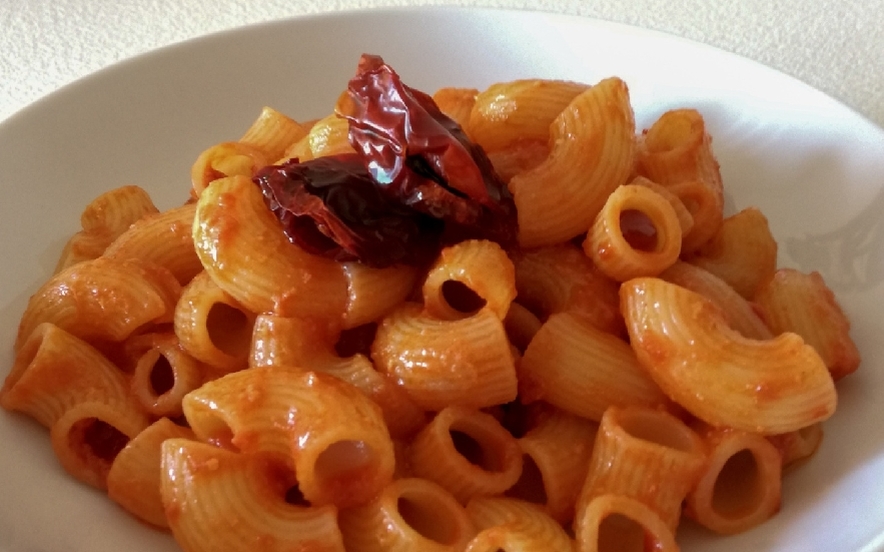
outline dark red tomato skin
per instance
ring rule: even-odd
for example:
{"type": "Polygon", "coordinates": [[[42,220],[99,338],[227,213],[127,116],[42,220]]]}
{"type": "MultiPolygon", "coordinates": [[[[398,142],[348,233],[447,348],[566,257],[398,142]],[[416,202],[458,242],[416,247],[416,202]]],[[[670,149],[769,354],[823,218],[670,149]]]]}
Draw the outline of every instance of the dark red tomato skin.
{"type": "Polygon", "coordinates": [[[286,234],[292,242],[310,252],[342,261],[359,260],[371,266],[382,267],[400,263],[417,265],[426,263],[436,255],[443,226],[442,222],[391,201],[379,191],[359,155],[352,154],[318,158],[301,164],[296,159],[262,169],[253,178],[261,188],[267,204],[281,222],[286,234]]]}
{"type": "Polygon", "coordinates": [[[355,76],[350,80],[347,93],[338,104],[338,114],[348,119],[350,144],[363,156],[372,176],[385,193],[415,209],[446,221],[449,231],[491,239],[506,245],[514,242],[517,228],[515,205],[505,183],[499,178],[482,148],[471,142],[458,124],[442,113],[430,96],[403,83],[397,73],[378,56],[364,54],[361,58],[355,76]]]}
{"type": "Polygon", "coordinates": [[[516,204],[481,147],[471,142],[458,124],[442,113],[429,95],[406,86],[395,72],[377,56],[362,55],[356,75],[337,106],[338,114],[349,121],[349,139],[357,153],[317,158],[301,163],[295,159],[259,170],[253,179],[262,189],[267,204],[281,222],[290,240],[308,251],[343,261],[358,260],[370,266],[382,267],[400,263],[422,266],[432,260],[442,246],[470,238],[494,240],[505,247],[515,244],[517,231],[516,204]]]}

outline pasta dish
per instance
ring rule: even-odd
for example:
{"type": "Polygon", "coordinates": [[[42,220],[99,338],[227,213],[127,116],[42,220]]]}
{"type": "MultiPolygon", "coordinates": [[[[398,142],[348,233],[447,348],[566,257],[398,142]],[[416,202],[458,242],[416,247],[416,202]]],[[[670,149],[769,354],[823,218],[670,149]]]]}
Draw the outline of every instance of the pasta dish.
{"type": "Polygon", "coordinates": [[[0,407],[28,415],[47,428],[58,462],[73,477],[104,492],[133,516],[172,535],[184,551],[518,551],[633,552],[678,550],[677,531],[684,518],[723,536],[753,529],[780,509],[782,477],[821,447],[824,422],[837,410],[837,381],[857,370],[860,361],[847,318],[821,275],[777,265],[777,243],[762,212],[753,206],[726,213],[722,178],[702,113],[690,107],[666,111],[647,129],[636,128],[627,84],[615,76],[593,83],[531,79],[495,83],[486,89],[442,88],[431,95],[410,87],[379,56],[365,55],[328,115],[301,122],[267,106],[238,139],[210,144],[195,161],[180,206],[160,212],[144,189],[130,184],[104,193],[87,204],[53,274],[28,301],[14,344],[15,361],[0,391],[0,407]]]}

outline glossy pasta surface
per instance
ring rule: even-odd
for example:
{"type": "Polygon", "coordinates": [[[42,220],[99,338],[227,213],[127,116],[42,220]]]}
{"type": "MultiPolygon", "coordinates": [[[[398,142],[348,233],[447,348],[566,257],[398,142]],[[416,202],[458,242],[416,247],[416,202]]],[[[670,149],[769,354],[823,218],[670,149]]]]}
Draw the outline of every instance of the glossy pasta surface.
{"type": "MultiPolygon", "coordinates": [[[[678,529],[684,516],[721,535],[747,531],[777,514],[783,476],[824,446],[825,422],[839,406],[837,383],[861,365],[848,320],[822,276],[776,266],[777,243],[762,212],[751,205],[726,214],[723,183],[703,114],[689,107],[665,112],[647,129],[636,128],[627,83],[614,75],[595,84],[525,79],[478,88],[443,88],[432,96],[396,82],[412,126],[404,151],[361,151],[351,133],[354,123],[382,134],[385,125],[356,120],[346,95],[311,121],[297,121],[268,106],[240,136],[220,136],[196,158],[179,206],[159,213],[145,190],[129,185],[107,192],[85,206],[78,231],[61,252],[57,267],[27,303],[13,348],[15,362],[0,390],[0,407],[28,415],[48,429],[53,452],[69,475],[102,491],[133,516],[171,534],[185,552],[250,551],[633,552],[678,550],[678,529]],[[290,197],[262,193],[260,173],[288,163],[356,161],[367,155],[361,186],[374,177],[373,207],[419,196],[421,213],[407,222],[395,218],[415,205],[394,204],[383,224],[411,224],[449,208],[418,242],[429,249],[388,266],[328,254],[337,235],[359,240],[359,230],[342,228],[364,205],[335,203],[350,176],[333,174],[328,182],[296,182],[290,197]],[[402,161],[415,189],[371,165],[375,157],[402,161]],[[482,229],[513,204],[518,224],[507,237],[505,225],[482,229]],[[385,187],[402,185],[398,199],[385,187]]],[[[396,72],[371,73],[380,58],[367,55],[345,93],[362,98],[396,72]]],[[[401,117],[375,101],[381,123],[401,117]]]]}

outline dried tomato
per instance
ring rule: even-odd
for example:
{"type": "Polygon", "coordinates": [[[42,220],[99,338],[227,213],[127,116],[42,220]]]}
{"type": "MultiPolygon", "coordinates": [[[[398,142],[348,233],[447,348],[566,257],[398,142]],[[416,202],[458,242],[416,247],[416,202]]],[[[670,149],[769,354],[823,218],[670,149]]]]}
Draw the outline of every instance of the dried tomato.
{"type": "Polygon", "coordinates": [[[255,175],[254,180],[262,189],[267,204],[281,222],[288,237],[305,250],[341,261],[360,260],[371,266],[383,267],[397,263],[424,264],[436,255],[443,226],[441,221],[391,201],[378,190],[361,157],[355,154],[319,157],[301,164],[295,159],[276,166],[265,167],[255,175]]]}
{"type": "Polygon", "coordinates": [[[356,76],[350,81],[347,94],[339,101],[338,113],[349,120],[349,139],[357,153],[318,158],[300,164],[296,159],[260,170],[253,179],[261,187],[268,205],[278,217],[290,239],[308,251],[341,260],[357,260],[378,268],[396,263],[423,264],[434,258],[441,246],[468,238],[492,239],[506,246],[515,242],[517,223],[514,200],[479,145],[472,144],[458,124],[443,114],[429,96],[402,83],[398,75],[378,56],[362,55],[356,76]]]}
{"type": "Polygon", "coordinates": [[[364,156],[371,175],[385,194],[412,208],[446,221],[448,234],[491,239],[505,245],[514,242],[516,233],[516,213],[513,200],[504,182],[499,178],[481,147],[471,142],[458,124],[442,113],[430,96],[403,83],[397,73],[378,56],[365,54],[361,57],[355,77],[350,80],[347,94],[338,102],[337,113],[349,120],[349,139],[354,148],[364,156]]]}

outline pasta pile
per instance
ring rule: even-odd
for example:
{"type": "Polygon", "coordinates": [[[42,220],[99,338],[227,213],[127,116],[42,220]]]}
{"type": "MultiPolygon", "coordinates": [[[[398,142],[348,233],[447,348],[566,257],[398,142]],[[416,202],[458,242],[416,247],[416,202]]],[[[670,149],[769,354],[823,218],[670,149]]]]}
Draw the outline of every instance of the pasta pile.
{"type": "Polygon", "coordinates": [[[838,399],[834,382],[856,370],[860,361],[846,318],[820,275],[777,266],[777,246],[763,214],[753,207],[725,216],[721,177],[702,116],[694,109],[669,110],[645,131],[636,130],[627,85],[615,76],[590,86],[574,82],[523,80],[495,84],[484,91],[447,87],[432,95],[436,105],[487,155],[515,202],[518,222],[517,246],[476,238],[448,244],[426,265],[373,266],[313,254],[288,239],[253,178],[264,166],[353,153],[347,120],[336,115],[301,123],[267,107],[239,140],[212,145],[193,163],[191,198],[180,206],[160,213],[142,188],[127,185],[101,195],[87,206],[54,274],[30,299],[15,342],[15,362],[0,392],[0,406],[29,415],[48,428],[59,463],[72,476],[107,493],[133,516],[171,532],[184,551],[673,551],[678,527],[684,516],[721,535],[746,531],[772,517],[780,508],[782,471],[813,455],[838,399]]]}

